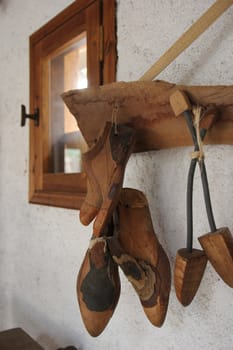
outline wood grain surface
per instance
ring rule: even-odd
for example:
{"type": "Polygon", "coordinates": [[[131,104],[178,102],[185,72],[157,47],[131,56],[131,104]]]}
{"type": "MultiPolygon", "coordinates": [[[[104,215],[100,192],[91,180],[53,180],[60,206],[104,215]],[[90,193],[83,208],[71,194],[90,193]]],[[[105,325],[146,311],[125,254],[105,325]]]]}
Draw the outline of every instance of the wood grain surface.
{"type": "Polygon", "coordinates": [[[154,81],[150,82],[140,81],[134,82],[118,82],[101,86],[79,90],[68,91],[62,95],[64,101],[76,119],[83,135],[89,146],[95,142],[106,121],[111,121],[114,105],[118,105],[117,123],[130,123],[136,130],[137,138],[134,152],[136,152],[191,145],[192,141],[183,116],[175,116],[170,104],[170,96],[177,90],[185,91],[193,104],[198,104],[202,106],[206,109],[215,107],[219,113],[218,119],[208,133],[205,139],[205,144],[233,144],[233,86],[190,86],[178,85],[162,81],[154,81]]]}

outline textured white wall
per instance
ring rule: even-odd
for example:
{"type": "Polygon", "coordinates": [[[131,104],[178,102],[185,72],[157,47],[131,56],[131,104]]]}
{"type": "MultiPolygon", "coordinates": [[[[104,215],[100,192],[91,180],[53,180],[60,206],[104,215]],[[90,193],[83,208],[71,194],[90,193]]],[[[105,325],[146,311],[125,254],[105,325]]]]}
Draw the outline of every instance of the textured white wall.
{"type": "MultiPolygon", "coordinates": [[[[48,350],[71,343],[84,350],[154,349],[181,350],[185,349],[232,350],[233,304],[233,291],[223,283],[209,264],[197,295],[192,304],[186,309],[179,304],[172,289],[166,322],[161,329],[153,328],[144,316],[140,303],[131,287],[123,276],[121,297],[114,315],[104,333],[96,339],[92,339],[84,329],[77,306],[75,292],[76,276],[91,234],[91,228],[84,228],[79,223],[76,211],[27,204],[28,178],[28,128],[19,128],[20,103],[28,104],[28,36],[72,1],[2,0],[0,4],[0,160],[1,168],[0,189],[0,329],[4,329],[19,326],[24,328],[48,350]]],[[[147,0],[118,0],[118,80],[136,80],[182,33],[214,1],[168,0],[161,1],[147,0]]],[[[190,148],[181,148],[148,153],[132,156],[127,167],[125,185],[143,190],[149,199],[155,229],[169,256],[172,267],[177,249],[185,245],[185,186],[190,148]]],[[[160,75],[160,79],[187,84],[233,84],[232,62],[233,58],[233,8],[231,8],[207,32],[160,75]]],[[[233,171],[233,148],[229,146],[207,146],[206,159],[214,210],[218,227],[227,225],[233,233],[233,189],[232,185],[233,171]]],[[[199,175],[197,175],[195,185],[195,237],[209,231],[203,204],[199,175]]]]}

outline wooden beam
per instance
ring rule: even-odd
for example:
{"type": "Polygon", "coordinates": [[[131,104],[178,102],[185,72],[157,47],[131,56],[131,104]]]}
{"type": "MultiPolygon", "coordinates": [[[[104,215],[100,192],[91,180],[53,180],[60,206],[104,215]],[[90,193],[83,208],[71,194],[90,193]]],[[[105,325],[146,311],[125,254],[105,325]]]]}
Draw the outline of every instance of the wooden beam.
{"type": "Polygon", "coordinates": [[[117,117],[118,123],[129,123],[134,126],[137,132],[137,140],[134,152],[139,152],[174,147],[191,145],[192,141],[183,117],[181,116],[175,116],[170,104],[170,96],[178,89],[186,92],[193,103],[198,104],[207,109],[215,107],[219,113],[219,118],[208,133],[205,139],[205,144],[233,144],[233,86],[191,86],[177,85],[161,81],[153,81],[149,82],[139,81],[134,82],[119,82],[97,87],[81,90],[74,90],[63,94],[63,99],[66,104],[76,119],[80,129],[85,139],[89,146],[93,144],[107,121],[111,121],[113,107],[117,102],[119,111],[117,117]]]}

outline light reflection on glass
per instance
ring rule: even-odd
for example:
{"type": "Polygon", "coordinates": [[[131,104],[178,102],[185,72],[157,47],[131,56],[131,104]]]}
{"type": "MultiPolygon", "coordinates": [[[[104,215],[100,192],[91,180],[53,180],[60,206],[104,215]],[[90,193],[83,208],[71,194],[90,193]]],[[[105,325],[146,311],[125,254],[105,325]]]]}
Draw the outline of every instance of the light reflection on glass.
{"type": "Polygon", "coordinates": [[[50,81],[49,91],[50,101],[50,110],[51,120],[50,131],[51,153],[51,172],[62,172],[69,173],[82,171],[81,162],[81,153],[85,151],[86,147],[86,144],[78,128],[76,120],[62,101],[61,96],[62,93],[69,90],[86,88],[88,84],[87,77],[87,71],[86,36],[84,32],[74,41],[70,45],[54,55],[49,61],[50,81]]]}

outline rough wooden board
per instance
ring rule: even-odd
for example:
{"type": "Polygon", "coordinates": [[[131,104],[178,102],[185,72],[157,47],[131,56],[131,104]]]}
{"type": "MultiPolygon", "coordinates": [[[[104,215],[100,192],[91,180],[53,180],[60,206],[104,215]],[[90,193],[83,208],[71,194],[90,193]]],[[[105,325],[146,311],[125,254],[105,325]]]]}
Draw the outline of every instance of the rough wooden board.
{"type": "Polygon", "coordinates": [[[13,328],[15,329],[11,329],[4,331],[0,332],[0,349],[3,350],[43,350],[43,348],[28,335],[23,329],[19,328],[13,328]]]}
{"type": "Polygon", "coordinates": [[[135,152],[143,151],[181,146],[191,145],[192,143],[190,136],[183,117],[182,116],[176,117],[173,112],[170,105],[169,100],[171,94],[178,89],[186,91],[192,101],[206,107],[212,105],[216,106],[219,110],[219,119],[208,133],[205,140],[205,144],[233,144],[233,86],[191,86],[177,85],[162,81],[155,81],[149,82],[138,81],[134,82],[118,82],[101,86],[78,90],[69,91],[63,94],[62,98],[77,121],[80,129],[89,146],[95,142],[106,121],[111,121],[112,117],[113,104],[118,103],[119,110],[117,119],[118,123],[131,123],[137,131],[137,140],[135,148],[135,152]]]}

